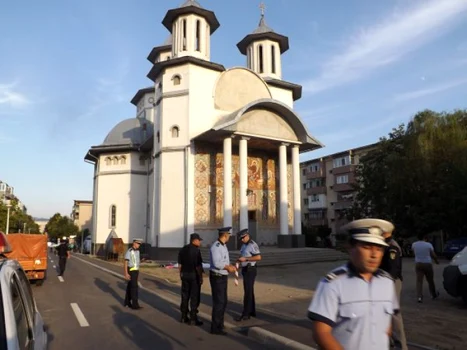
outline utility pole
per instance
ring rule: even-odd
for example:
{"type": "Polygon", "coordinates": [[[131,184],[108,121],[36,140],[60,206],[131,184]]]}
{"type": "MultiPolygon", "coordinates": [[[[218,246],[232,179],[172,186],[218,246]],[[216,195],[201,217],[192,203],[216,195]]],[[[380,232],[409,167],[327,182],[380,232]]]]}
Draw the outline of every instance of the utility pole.
{"type": "Polygon", "coordinates": [[[6,229],[6,233],[8,236],[9,232],[9,227],[10,213],[10,209],[12,205],[11,205],[10,201],[7,201],[6,204],[7,210],[7,214],[6,229]]]}

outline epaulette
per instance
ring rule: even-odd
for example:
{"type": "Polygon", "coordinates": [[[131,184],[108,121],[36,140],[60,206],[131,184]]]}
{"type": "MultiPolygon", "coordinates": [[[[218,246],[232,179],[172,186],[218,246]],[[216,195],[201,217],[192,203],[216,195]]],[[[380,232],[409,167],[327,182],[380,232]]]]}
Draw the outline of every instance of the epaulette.
{"type": "Polygon", "coordinates": [[[378,269],[377,275],[383,277],[390,278],[388,279],[394,280],[394,279],[391,274],[390,275],[387,271],[380,269],[378,269]]]}
{"type": "Polygon", "coordinates": [[[216,247],[219,247],[220,245],[220,243],[218,241],[216,244],[216,247]]]}
{"type": "Polygon", "coordinates": [[[325,280],[329,282],[335,280],[336,278],[345,274],[347,274],[347,270],[342,268],[342,269],[335,270],[329,273],[325,276],[325,280]]]}

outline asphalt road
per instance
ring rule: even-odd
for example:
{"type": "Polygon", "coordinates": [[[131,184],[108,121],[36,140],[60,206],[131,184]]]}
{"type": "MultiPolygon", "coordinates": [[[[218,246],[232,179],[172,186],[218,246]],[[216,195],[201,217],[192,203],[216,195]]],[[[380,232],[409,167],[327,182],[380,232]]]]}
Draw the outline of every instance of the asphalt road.
{"type": "Polygon", "coordinates": [[[169,350],[176,349],[216,349],[220,347],[224,350],[231,349],[261,349],[265,347],[240,334],[229,330],[229,336],[214,336],[209,333],[210,324],[206,323],[200,327],[190,326],[179,323],[180,312],[177,308],[154,295],[140,291],[141,310],[131,310],[122,306],[126,285],[123,281],[73,258],[69,258],[63,278],[59,278],[53,266],[58,266],[58,258],[52,254],[49,258],[48,277],[42,286],[31,286],[40,312],[46,324],[49,340],[49,350],[99,349],[103,350],[153,349],[169,350]]]}

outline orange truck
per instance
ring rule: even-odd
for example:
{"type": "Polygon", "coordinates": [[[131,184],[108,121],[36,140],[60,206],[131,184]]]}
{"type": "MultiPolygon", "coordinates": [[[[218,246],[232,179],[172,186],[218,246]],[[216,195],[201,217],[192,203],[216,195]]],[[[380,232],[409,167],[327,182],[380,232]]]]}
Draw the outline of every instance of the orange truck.
{"type": "Polygon", "coordinates": [[[38,286],[42,285],[46,277],[48,251],[47,240],[47,235],[41,234],[9,234],[7,238],[12,250],[10,253],[6,253],[7,258],[17,260],[22,267],[30,281],[36,281],[36,285],[38,286]]]}

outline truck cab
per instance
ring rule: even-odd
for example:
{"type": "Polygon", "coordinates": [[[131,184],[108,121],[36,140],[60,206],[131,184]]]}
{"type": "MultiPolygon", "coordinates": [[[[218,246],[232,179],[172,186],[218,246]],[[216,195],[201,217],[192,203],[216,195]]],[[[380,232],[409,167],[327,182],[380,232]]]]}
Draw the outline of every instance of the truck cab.
{"type": "Polygon", "coordinates": [[[444,269],[443,274],[443,285],[448,294],[454,297],[461,297],[467,305],[467,247],[466,247],[454,256],[451,261],[449,265],[444,269]]]}

